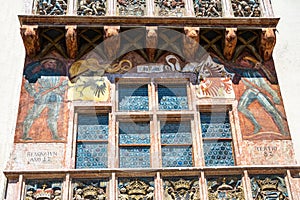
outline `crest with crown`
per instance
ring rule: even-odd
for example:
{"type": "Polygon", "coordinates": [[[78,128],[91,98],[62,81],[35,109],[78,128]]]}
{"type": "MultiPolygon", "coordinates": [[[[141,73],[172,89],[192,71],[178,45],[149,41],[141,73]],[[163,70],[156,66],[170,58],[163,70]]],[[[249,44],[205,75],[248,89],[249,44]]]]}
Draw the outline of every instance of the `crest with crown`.
{"type": "Polygon", "coordinates": [[[257,180],[257,182],[262,191],[271,190],[277,190],[277,186],[278,188],[279,181],[275,179],[276,180],[271,180],[270,178],[266,178],[263,180],[257,180]]]}
{"type": "Polygon", "coordinates": [[[136,180],[131,182],[126,186],[126,190],[127,190],[129,195],[134,194],[140,194],[144,195],[147,194],[147,189],[149,188],[149,184],[148,186],[145,182],[142,181],[136,180]]]}
{"type": "Polygon", "coordinates": [[[183,190],[181,189],[185,190],[189,190],[190,189],[192,184],[193,184],[193,181],[188,181],[181,178],[177,181],[173,182],[172,181],[173,187],[176,191],[183,190]]]}
{"type": "Polygon", "coordinates": [[[83,197],[85,198],[89,197],[93,197],[97,196],[98,192],[98,188],[93,186],[88,186],[84,188],[83,189],[83,197]]]}
{"type": "Polygon", "coordinates": [[[51,188],[46,188],[47,186],[48,185],[44,184],[42,189],[37,189],[34,195],[35,199],[50,199],[53,193],[53,189],[51,188]]]}

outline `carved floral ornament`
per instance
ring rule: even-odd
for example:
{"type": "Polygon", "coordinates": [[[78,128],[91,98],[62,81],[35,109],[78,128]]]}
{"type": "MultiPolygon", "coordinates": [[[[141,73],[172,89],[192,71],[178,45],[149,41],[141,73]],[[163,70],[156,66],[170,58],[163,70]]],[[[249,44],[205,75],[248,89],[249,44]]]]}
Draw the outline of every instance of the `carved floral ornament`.
{"type": "Polygon", "coordinates": [[[135,180],[133,181],[123,182],[119,183],[119,192],[118,199],[121,200],[141,200],[139,199],[148,200],[154,200],[154,186],[153,186],[145,181],[139,180],[135,180]]]}

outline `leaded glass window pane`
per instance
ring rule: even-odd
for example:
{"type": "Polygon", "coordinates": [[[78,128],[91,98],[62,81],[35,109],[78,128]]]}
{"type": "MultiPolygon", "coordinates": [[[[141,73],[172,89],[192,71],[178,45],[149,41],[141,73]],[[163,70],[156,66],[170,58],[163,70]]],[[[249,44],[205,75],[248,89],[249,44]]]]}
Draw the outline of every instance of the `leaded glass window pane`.
{"type": "Polygon", "coordinates": [[[162,163],[163,167],[189,167],[193,166],[192,155],[192,146],[191,129],[191,125],[189,121],[188,122],[182,121],[184,122],[166,122],[161,129],[162,159],[162,163]]]}
{"type": "Polygon", "coordinates": [[[178,146],[163,146],[162,149],[162,163],[163,167],[191,167],[193,166],[192,157],[192,150],[191,146],[182,146],[184,147],[178,146]]]}
{"type": "Polygon", "coordinates": [[[233,153],[232,142],[231,129],[230,125],[228,112],[206,113],[202,112],[204,113],[200,113],[201,124],[203,143],[203,149],[205,161],[205,166],[230,166],[234,165],[233,153]]]}
{"type": "Polygon", "coordinates": [[[77,133],[76,164],[76,168],[107,168],[107,147],[109,130],[108,125],[108,114],[78,114],[78,126],[77,133]]]}
{"type": "Polygon", "coordinates": [[[251,177],[251,182],[252,194],[253,198],[257,199],[276,200],[287,200],[289,199],[285,181],[283,175],[256,175],[251,177]]]}
{"type": "Polygon", "coordinates": [[[188,110],[187,90],[186,85],[160,85],[159,83],[158,88],[158,93],[159,109],[162,110],[188,110]]]}
{"type": "Polygon", "coordinates": [[[77,147],[76,167],[77,168],[106,168],[107,166],[107,144],[103,143],[104,144],[98,143],[86,143],[78,142],[77,147]]]}
{"type": "Polygon", "coordinates": [[[215,114],[207,113],[201,113],[200,117],[201,121],[202,135],[203,138],[231,138],[231,131],[228,113],[213,113],[215,114]]]}
{"type": "Polygon", "coordinates": [[[26,180],[25,193],[25,198],[23,199],[47,199],[51,200],[58,199],[62,199],[62,194],[63,190],[62,186],[63,181],[59,179],[49,179],[45,180],[26,180]],[[36,197],[40,197],[41,198],[36,198],[36,197]]]}
{"type": "Polygon", "coordinates": [[[145,168],[150,167],[150,122],[135,122],[137,123],[119,122],[119,143],[120,165],[121,168],[145,168]]]}
{"type": "Polygon", "coordinates": [[[147,86],[146,84],[139,87],[135,85],[119,85],[119,110],[124,111],[140,111],[149,110],[149,106],[148,89],[148,84],[147,86]]]}
{"type": "Polygon", "coordinates": [[[234,164],[232,149],[231,141],[204,141],[203,146],[204,155],[205,159],[205,165],[208,166],[233,166],[234,164]]]}
{"type": "Polygon", "coordinates": [[[73,198],[71,199],[103,199],[103,200],[107,199],[107,185],[108,179],[73,179],[72,182],[73,194],[73,198]]]}

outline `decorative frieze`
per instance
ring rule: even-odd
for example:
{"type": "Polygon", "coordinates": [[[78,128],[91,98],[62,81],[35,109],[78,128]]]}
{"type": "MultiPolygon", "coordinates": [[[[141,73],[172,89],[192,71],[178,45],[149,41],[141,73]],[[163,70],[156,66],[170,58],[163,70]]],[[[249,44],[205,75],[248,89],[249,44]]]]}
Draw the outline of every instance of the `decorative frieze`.
{"type": "Polygon", "coordinates": [[[27,181],[26,182],[26,187],[25,185],[26,190],[25,195],[25,200],[38,200],[42,199],[53,200],[61,200],[62,198],[62,180],[29,180],[27,181]]]}
{"type": "Polygon", "coordinates": [[[65,15],[67,11],[67,7],[68,1],[66,0],[37,0],[36,3],[36,14],[43,15],[65,15]]]}
{"type": "Polygon", "coordinates": [[[221,17],[222,15],[222,5],[221,0],[194,0],[194,10],[196,17],[221,17]]]}
{"type": "Polygon", "coordinates": [[[103,180],[92,180],[84,179],[86,180],[79,179],[75,179],[73,182],[73,200],[93,199],[94,200],[107,200],[106,188],[107,186],[107,180],[103,179],[103,180]]]}
{"type": "Polygon", "coordinates": [[[144,0],[117,0],[117,12],[118,12],[120,16],[144,16],[146,13],[146,1],[144,0]]]}
{"type": "Polygon", "coordinates": [[[156,10],[156,15],[161,16],[166,16],[179,17],[184,16],[185,10],[185,2],[182,0],[157,0],[156,2],[155,0],[156,10]]]}
{"type": "Polygon", "coordinates": [[[186,177],[182,178],[177,178],[171,177],[173,178],[166,178],[163,183],[164,183],[164,195],[163,199],[173,199],[196,200],[200,200],[199,187],[200,189],[199,184],[198,178],[195,177],[191,178],[186,177]]]}
{"type": "Polygon", "coordinates": [[[259,200],[269,199],[280,200],[287,200],[289,199],[284,177],[280,175],[256,175],[251,178],[252,194],[253,198],[259,200]]]}
{"type": "Polygon", "coordinates": [[[93,15],[98,16],[102,16],[106,14],[106,1],[104,0],[78,0],[78,2],[77,15],[84,16],[89,16],[93,15]]]}
{"type": "Polygon", "coordinates": [[[261,15],[261,10],[259,6],[258,0],[231,0],[232,7],[234,16],[237,17],[260,17],[261,15]]]}
{"type": "Polygon", "coordinates": [[[145,178],[141,179],[137,179],[133,180],[127,179],[120,179],[118,184],[119,192],[118,199],[121,200],[125,200],[129,199],[134,200],[141,200],[139,199],[148,200],[154,200],[154,183],[151,179],[145,178]]]}
{"type": "Polygon", "coordinates": [[[242,184],[241,177],[237,176],[232,177],[228,176],[224,177],[210,178],[207,178],[208,195],[208,199],[210,200],[227,199],[232,199],[245,200],[244,194],[244,190],[242,184]]]}

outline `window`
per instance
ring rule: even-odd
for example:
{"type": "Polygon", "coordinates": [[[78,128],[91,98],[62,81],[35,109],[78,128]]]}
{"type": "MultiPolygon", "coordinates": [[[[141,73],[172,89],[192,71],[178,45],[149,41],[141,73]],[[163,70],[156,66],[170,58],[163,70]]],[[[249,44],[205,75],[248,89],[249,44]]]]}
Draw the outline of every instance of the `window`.
{"type": "Polygon", "coordinates": [[[234,165],[233,153],[232,142],[231,127],[230,125],[228,112],[218,112],[214,113],[208,112],[201,112],[200,115],[202,133],[203,143],[203,147],[205,163],[206,166],[230,166],[234,165]]]}
{"type": "Polygon", "coordinates": [[[108,124],[108,114],[78,114],[77,140],[76,147],[76,168],[107,168],[107,150],[109,129],[108,124]]]}

